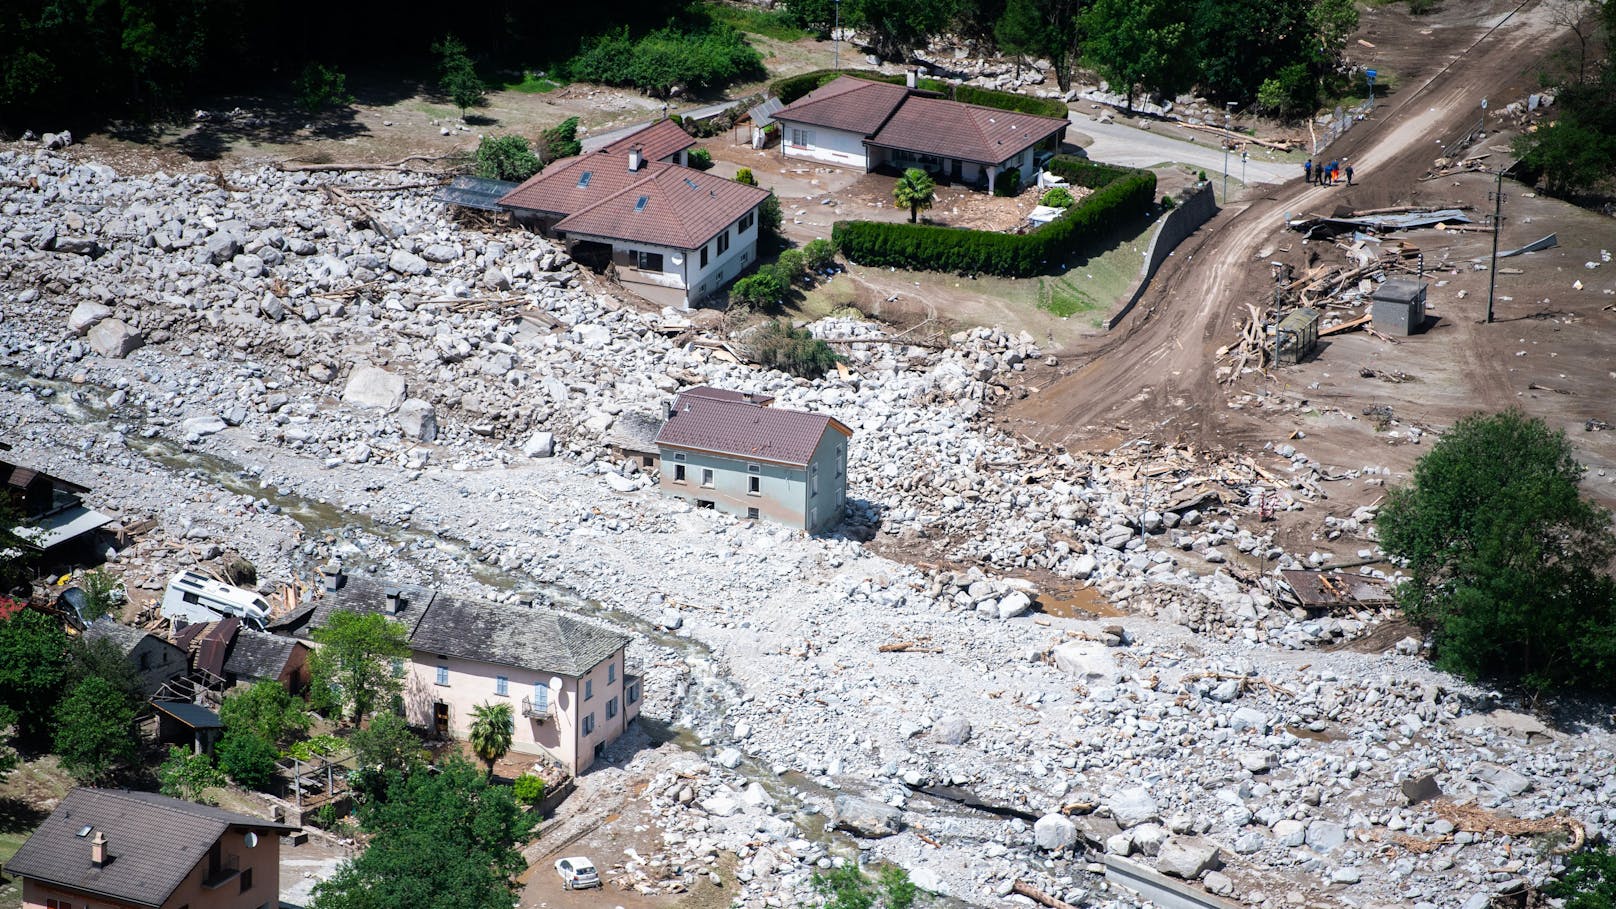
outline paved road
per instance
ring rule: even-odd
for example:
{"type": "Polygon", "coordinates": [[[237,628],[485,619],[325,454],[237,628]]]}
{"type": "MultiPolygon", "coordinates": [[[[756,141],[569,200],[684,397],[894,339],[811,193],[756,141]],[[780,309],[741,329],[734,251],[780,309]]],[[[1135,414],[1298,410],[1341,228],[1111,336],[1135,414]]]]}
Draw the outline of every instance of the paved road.
{"type": "MultiPolygon", "coordinates": [[[[1146,167],[1166,162],[1181,162],[1204,170],[1210,175],[1221,174],[1225,156],[1211,135],[1203,142],[1190,142],[1120,123],[1100,123],[1084,112],[1073,111],[1070,116],[1073,126],[1068,133],[1068,141],[1073,141],[1073,130],[1093,140],[1085,149],[1089,157],[1098,161],[1136,167],[1146,167]]],[[[1268,155],[1265,149],[1255,148],[1246,165],[1246,183],[1251,184],[1274,184],[1300,177],[1300,170],[1295,164],[1262,160],[1268,155]]],[[[1229,163],[1231,175],[1238,180],[1241,169],[1237,155],[1231,153],[1229,163]]]]}

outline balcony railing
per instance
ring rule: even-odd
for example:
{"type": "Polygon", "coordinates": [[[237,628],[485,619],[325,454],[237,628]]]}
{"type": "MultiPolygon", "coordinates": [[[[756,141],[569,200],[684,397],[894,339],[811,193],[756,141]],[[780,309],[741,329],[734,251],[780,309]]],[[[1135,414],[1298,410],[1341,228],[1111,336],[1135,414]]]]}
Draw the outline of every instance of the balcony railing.
{"type": "Polygon", "coordinates": [[[225,884],[239,876],[239,857],[232,855],[217,866],[209,869],[202,882],[203,889],[215,889],[225,884]]]}
{"type": "Polygon", "coordinates": [[[522,698],[521,704],[523,717],[542,720],[551,718],[553,714],[553,708],[548,700],[542,703],[535,705],[530,695],[522,698]]]}

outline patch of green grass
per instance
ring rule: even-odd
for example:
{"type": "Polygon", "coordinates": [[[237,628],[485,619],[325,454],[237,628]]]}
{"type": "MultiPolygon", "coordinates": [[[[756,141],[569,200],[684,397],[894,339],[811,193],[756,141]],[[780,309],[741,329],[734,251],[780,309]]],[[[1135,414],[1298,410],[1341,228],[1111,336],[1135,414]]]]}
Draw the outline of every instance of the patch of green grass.
{"type": "Polygon", "coordinates": [[[1067,318],[1082,313],[1096,310],[1102,308],[1102,303],[1071,278],[1071,272],[1066,276],[1051,278],[1040,278],[1038,284],[1037,307],[1058,317],[1067,318]]]}
{"type": "Polygon", "coordinates": [[[830,315],[838,310],[852,307],[856,304],[857,294],[850,277],[844,272],[836,274],[829,282],[824,282],[800,295],[801,299],[792,308],[794,317],[811,320],[816,320],[830,315]]]}
{"type": "Polygon", "coordinates": [[[505,82],[503,86],[504,90],[530,94],[536,94],[547,93],[560,87],[566,83],[530,72],[525,72],[521,81],[511,82],[505,82]]]}
{"type": "Polygon", "coordinates": [[[735,6],[720,2],[708,2],[701,5],[701,9],[712,21],[726,24],[741,32],[759,35],[788,43],[811,36],[809,32],[793,24],[783,11],[735,6]]]}
{"type": "MultiPolygon", "coordinates": [[[[0,884],[0,909],[18,909],[22,903],[21,878],[9,877],[4,884],[0,884]]],[[[0,863],[8,863],[30,834],[26,832],[0,834],[0,863]]]]}

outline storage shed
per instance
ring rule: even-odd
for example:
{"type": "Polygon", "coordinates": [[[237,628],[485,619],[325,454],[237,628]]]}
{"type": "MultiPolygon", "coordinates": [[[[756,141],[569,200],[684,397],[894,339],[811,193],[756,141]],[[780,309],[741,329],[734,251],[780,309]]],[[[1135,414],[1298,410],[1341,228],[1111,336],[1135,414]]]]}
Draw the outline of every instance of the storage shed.
{"type": "Polygon", "coordinates": [[[1388,334],[1406,336],[1422,331],[1425,319],[1426,301],[1428,284],[1403,277],[1386,280],[1372,295],[1372,319],[1375,330],[1388,334]]]}
{"type": "Polygon", "coordinates": [[[1315,348],[1318,338],[1320,314],[1317,310],[1310,308],[1301,308],[1287,315],[1279,324],[1276,330],[1275,347],[1275,359],[1277,364],[1297,364],[1306,358],[1315,348]]]}

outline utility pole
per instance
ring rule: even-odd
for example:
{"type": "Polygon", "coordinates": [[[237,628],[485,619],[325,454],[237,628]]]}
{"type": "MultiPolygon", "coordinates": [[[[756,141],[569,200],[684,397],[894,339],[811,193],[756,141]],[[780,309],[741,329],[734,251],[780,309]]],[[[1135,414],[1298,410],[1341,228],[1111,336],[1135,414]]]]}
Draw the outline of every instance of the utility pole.
{"type": "Polygon", "coordinates": [[[839,24],[839,12],[841,0],[834,0],[834,14],[833,37],[834,50],[833,54],[834,58],[834,70],[839,72],[839,45],[840,41],[839,24]]]}
{"type": "Polygon", "coordinates": [[[1494,202],[1492,250],[1489,271],[1489,289],[1485,322],[1492,323],[1496,285],[1499,234],[1501,229],[1501,207],[1504,197],[1502,190],[1502,178],[1505,172],[1501,169],[1496,172],[1496,190],[1489,194],[1494,202]]]}
{"type": "MultiPolygon", "coordinates": [[[[1223,199],[1227,204],[1228,192],[1228,157],[1232,140],[1226,137],[1223,142],[1224,152],[1223,177],[1223,199]]],[[[1232,132],[1232,114],[1237,102],[1226,102],[1225,123],[1225,132],[1232,132]]]]}

